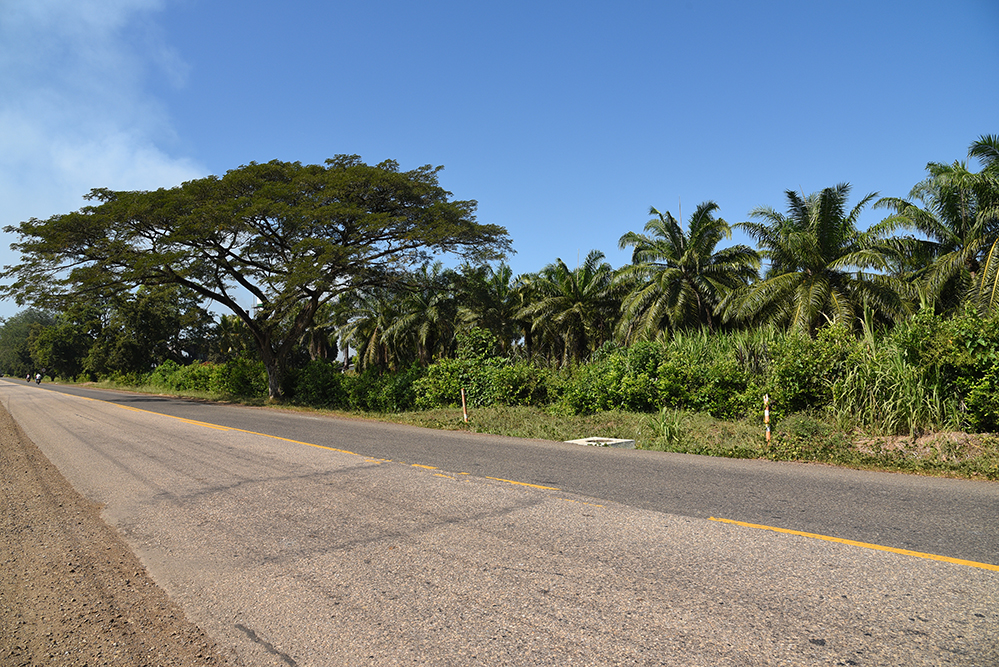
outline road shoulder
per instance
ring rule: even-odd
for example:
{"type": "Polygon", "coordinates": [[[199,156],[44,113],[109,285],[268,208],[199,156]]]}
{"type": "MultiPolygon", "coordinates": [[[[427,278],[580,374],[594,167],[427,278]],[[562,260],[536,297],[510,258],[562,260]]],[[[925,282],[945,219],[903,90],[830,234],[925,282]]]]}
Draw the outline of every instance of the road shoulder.
{"type": "Polygon", "coordinates": [[[94,665],[107,664],[137,666],[238,665],[235,657],[225,654],[204,632],[185,618],[183,612],[151,581],[141,563],[112,528],[101,519],[99,506],[80,496],[22,431],[8,412],[0,407],[0,564],[0,665],[94,665]]]}

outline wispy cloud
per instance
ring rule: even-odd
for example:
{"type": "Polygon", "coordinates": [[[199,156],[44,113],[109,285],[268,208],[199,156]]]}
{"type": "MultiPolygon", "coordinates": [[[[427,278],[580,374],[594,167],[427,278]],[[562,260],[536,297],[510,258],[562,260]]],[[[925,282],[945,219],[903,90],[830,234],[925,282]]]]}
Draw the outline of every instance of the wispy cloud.
{"type": "Polygon", "coordinates": [[[167,111],[149,90],[148,82],[157,76],[171,85],[182,86],[186,65],[159,37],[154,22],[164,0],[5,0],[0,6],[0,190],[2,224],[13,224],[31,217],[42,217],[77,209],[84,203],[81,197],[92,188],[142,189],[173,185],[205,173],[204,169],[193,161],[167,152],[175,138],[167,111]]]}

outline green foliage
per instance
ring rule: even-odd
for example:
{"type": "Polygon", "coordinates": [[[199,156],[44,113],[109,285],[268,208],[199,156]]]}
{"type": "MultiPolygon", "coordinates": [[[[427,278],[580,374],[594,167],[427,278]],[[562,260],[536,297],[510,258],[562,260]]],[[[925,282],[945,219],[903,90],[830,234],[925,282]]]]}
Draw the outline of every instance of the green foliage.
{"type": "Polygon", "coordinates": [[[155,386],[161,386],[166,389],[179,392],[210,392],[213,384],[213,377],[217,371],[218,365],[209,363],[197,363],[182,366],[172,361],[167,361],[162,364],[147,377],[147,381],[155,386]]]}
{"type": "MultiPolygon", "coordinates": [[[[189,181],[177,187],[149,192],[120,192],[95,188],[87,198],[93,203],[79,211],[5,228],[20,238],[13,248],[21,252],[21,262],[0,275],[13,281],[0,287],[0,295],[42,304],[65,304],[86,291],[179,284],[230,310],[249,328],[268,373],[270,396],[280,396],[290,355],[314,326],[320,309],[341,295],[395,283],[401,270],[427,261],[430,252],[452,253],[475,262],[500,258],[510,246],[505,228],[475,222],[475,201],[455,201],[437,180],[441,168],[428,165],[404,173],[394,160],[368,166],[357,156],[340,155],[319,166],[276,161],[263,164],[251,163],[223,175],[189,181]],[[234,288],[248,289],[259,304],[252,312],[239,305],[234,288]]],[[[119,366],[118,360],[128,360],[136,370],[141,359],[135,347],[119,340],[99,350],[114,363],[95,358],[92,368],[99,373],[119,366]]]]}
{"type": "Polygon", "coordinates": [[[442,359],[428,368],[424,376],[415,383],[416,407],[427,409],[461,405],[461,390],[465,390],[466,406],[479,407],[493,405],[547,405],[552,399],[558,387],[557,375],[552,369],[536,367],[525,361],[511,362],[508,358],[496,356],[499,346],[496,338],[489,330],[475,328],[458,334],[458,357],[453,359],[442,359]]]}
{"type": "Polygon", "coordinates": [[[237,358],[215,366],[209,380],[209,390],[214,393],[229,397],[258,398],[267,398],[268,390],[267,375],[263,362],[244,358],[237,358]]]}
{"type": "Polygon", "coordinates": [[[366,371],[360,374],[345,376],[347,394],[349,398],[349,408],[355,410],[365,410],[386,413],[400,412],[414,407],[418,392],[416,386],[425,372],[420,366],[415,365],[402,372],[394,373],[379,373],[373,370],[366,371]]]}
{"type": "Polygon", "coordinates": [[[858,353],[860,343],[843,322],[821,328],[814,339],[804,333],[793,331],[775,340],[772,351],[766,385],[766,392],[771,396],[771,404],[775,417],[827,405],[832,399],[832,388],[845,371],[852,356],[858,353]]]}
{"type": "Polygon", "coordinates": [[[725,307],[729,319],[772,323],[811,333],[824,324],[838,319],[852,327],[865,308],[892,322],[910,313],[905,297],[910,290],[907,284],[891,274],[892,262],[899,253],[884,240],[892,225],[876,225],[862,232],[856,226],[861,210],[876,196],[870,193],[848,212],[845,206],[851,187],[845,183],[805,196],[791,190],[785,192],[788,204],[786,216],[767,206],[756,209],[749,214],[762,222],[747,222],[736,225],[759,242],[761,256],[770,261],[764,279],[733,295],[725,307]]]}
{"type": "Polygon", "coordinates": [[[83,360],[87,355],[93,340],[86,327],[66,320],[65,316],[60,316],[55,324],[34,329],[30,344],[30,355],[35,368],[46,369],[50,376],[72,379],[79,376],[83,369],[83,360]]]}
{"type": "Polygon", "coordinates": [[[417,408],[429,408],[461,405],[461,393],[464,388],[466,405],[478,407],[497,403],[497,391],[495,379],[495,370],[509,363],[503,358],[492,358],[470,358],[444,359],[432,365],[414,387],[417,395],[416,404],[417,408]]]}
{"type": "MultiPolygon", "coordinates": [[[[927,420],[930,425],[937,426],[946,423],[954,427],[962,424],[976,430],[986,431],[999,429],[995,400],[996,367],[999,362],[999,314],[984,318],[970,308],[961,314],[946,319],[925,309],[911,320],[898,326],[886,339],[878,351],[888,355],[894,349],[906,366],[906,371],[913,379],[910,383],[919,387],[915,390],[931,408],[937,405],[940,416],[934,420],[927,420]]],[[[905,395],[904,391],[896,388],[886,400],[905,395]]]]}
{"type": "Polygon", "coordinates": [[[539,368],[525,361],[495,366],[492,379],[494,387],[495,402],[502,405],[537,406],[545,406],[554,401],[560,390],[560,375],[548,367],[539,368]]]}
{"type": "Polygon", "coordinates": [[[965,404],[969,423],[975,430],[993,432],[999,431],[999,361],[988,368],[978,377],[969,379],[962,383],[965,390],[965,404]]]}
{"type": "MultiPolygon", "coordinates": [[[[238,358],[221,364],[211,363],[197,363],[182,365],[168,359],[147,375],[132,374],[142,379],[146,384],[173,392],[207,394],[223,397],[233,397],[253,399],[267,397],[267,377],[262,362],[242,358],[238,358]]],[[[115,375],[110,375],[110,379],[114,380],[115,375]]],[[[115,383],[124,384],[120,380],[115,383]]]]}
{"type": "Polygon", "coordinates": [[[511,268],[504,262],[497,266],[487,265],[472,266],[467,264],[462,267],[459,284],[461,294],[459,316],[463,324],[488,330],[496,336],[498,344],[504,354],[509,354],[531,324],[516,315],[524,306],[524,291],[519,280],[514,277],[511,268]]]}
{"type": "Polygon", "coordinates": [[[572,271],[560,258],[534,275],[523,277],[525,294],[529,294],[529,300],[516,316],[532,322],[530,328],[535,354],[544,353],[551,362],[566,366],[580,363],[612,337],[621,304],[620,298],[625,286],[615,281],[611,265],[605,262],[603,253],[595,250],[588,253],[582,264],[572,271]]]}
{"type": "Polygon", "coordinates": [[[146,382],[155,387],[172,388],[170,384],[172,376],[182,368],[180,364],[172,360],[166,360],[152,371],[146,378],[146,382]]]}
{"type": "Polygon", "coordinates": [[[893,241],[908,260],[905,267],[910,277],[918,279],[923,303],[944,312],[959,312],[963,305],[972,304],[985,313],[994,313],[999,306],[999,168],[994,162],[994,137],[983,136],[969,149],[969,155],[979,157],[986,168],[977,173],[971,172],[963,161],[946,164],[934,162],[927,164],[928,178],[914,187],[906,199],[891,197],[880,200],[876,205],[895,211],[885,222],[893,227],[902,227],[918,231],[922,238],[904,237],[893,241]]]}
{"type": "Polygon", "coordinates": [[[723,337],[703,334],[693,334],[655,342],[645,341],[602,354],[594,361],[575,370],[562,391],[559,409],[569,414],[588,414],[601,410],[618,409],[643,412],[657,411],[664,406],[706,412],[719,416],[742,416],[756,398],[747,399],[747,392],[752,385],[750,376],[735,357],[734,350],[723,337]]]}
{"type": "Polygon", "coordinates": [[[126,372],[124,371],[116,371],[103,378],[105,382],[113,386],[128,387],[135,387],[145,385],[145,375],[141,373],[133,371],[126,372]]]}
{"type": "Polygon", "coordinates": [[[49,313],[35,309],[27,309],[3,321],[0,331],[0,370],[5,374],[15,377],[23,378],[29,373],[33,373],[37,367],[32,359],[31,348],[33,340],[44,328],[53,324],[55,320],[49,313]]]}
{"type": "Polygon", "coordinates": [[[716,309],[726,295],[756,277],[760,264],[759,255],[743,244],[716,251],[716,246],[722,239],[731,237],[731,229],[727,221],[713,217],[718,205],[709,201],[699,205],[688,221],[689,234],[684,232],[680,224],[668,211],[664,214],[652,207],[650,214],[655,216],[645,226],[645,234],[629,232],[618,241],[620,248],[633,247],[632,264],[619,271],[618,279],[627,283],[631,289],[622,306],[624,317],[621,326],[627,333],[652,338],[660,331],[706,327],[713,330],[716,319],[716,309]]]}
{"type": "Polygon", "coordinates": [[[649,430],[653,435],[655,441],[645,448],[654,449],[660,449],[664,451],[677,451],[683,446],[687,433],[688,425],[684,415],[679,409],[663,407],[658,414],[649,419],[649,430]]]}
{"type": "Polygon", "coordinates": [[[325,360],[315,360],[306,365],[297,375],[294,390],[294,395],[296,402],[307,405],[322,408],[344,409],[349,407],[347,382],[339,364],[331,363],[325,360]]]}
{"type": "Polygon", "coordinates": [[[496,336],[488,330],[480,328],[474,328],[457,333],[457,359],[482,360],[496,357],[499,351],[499,345],[496,336]]]}

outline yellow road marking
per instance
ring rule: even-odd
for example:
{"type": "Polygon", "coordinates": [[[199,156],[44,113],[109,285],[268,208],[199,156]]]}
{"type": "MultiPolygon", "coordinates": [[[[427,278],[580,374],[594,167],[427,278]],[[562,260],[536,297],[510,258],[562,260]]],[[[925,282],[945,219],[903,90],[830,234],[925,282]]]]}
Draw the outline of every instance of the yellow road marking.
{"type": "MultiPolygon", "coordinates": [[[[166,417],[190,424],[226,431],[233,431],[270,438],[315,448],[358,456],[364,456],[351,451],[330,447],[242,429],[221,426],[174,416],[134,407],[88,397],[80,396],[80,398],[113,405],[124,409],[166,417]]],[[[548,490],[561,490],[557,488],[491,477],[486,477],[486,479],[539,489],[548,490]]],[[[433,470],[437,469],[436,467],[418,464],[411,464],[412,467],[416,467],[433,470]]],[[[381,459],[390,463],[392,459],[381,459]]]]}
{"type": "Polygon", "coordinates": [[[900,554],[920,558],[945,562],[994,571],[999,571],[999,565],[970,561],[944,556],[919,552],[835,537],[782,528],[712,517],[708,520],[724,523],[794,535],[840,543],[848,545],[900,554]]]}
{"type": "Polygon", "coordinates": [[[504,482],[511,484],[525,486],[533,488],[548,490],[560,490],[555,487],[550,487],[527,483],[486,476],[485,478],[487,479],[504,482]]]}
{"type": "Polygon", "coordinates": [[[559,499],[571,503],[582,504],[588,506],[601,508],[605,507],[604,505],[584,502],[567,498],[561,498],[559,499]]]}
{"type": "Polygon", "coordinates": [[[217,430],[225,431],[236,430],[229,427],[226,427],[219,425],[182,418],[177,417],[176,419],[188,424],[200,426],[217,430]]]}

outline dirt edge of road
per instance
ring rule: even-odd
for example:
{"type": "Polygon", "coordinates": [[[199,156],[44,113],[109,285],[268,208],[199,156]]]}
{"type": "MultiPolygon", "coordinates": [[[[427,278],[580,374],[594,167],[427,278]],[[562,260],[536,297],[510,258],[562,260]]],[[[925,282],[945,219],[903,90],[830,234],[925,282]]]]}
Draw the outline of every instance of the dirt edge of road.
{"type": "Polygon", "coordinates": [[[100,518],[101,507],[81,496],[28,438],[7,411],[0,405],[0,640],[0,666],[52,665],[150,667],[204,665],[240,665],[238,658],[220,648],[201,629],[186,619],[181,609],[150,579],[143,566],[118,534],[100,518]]]}

